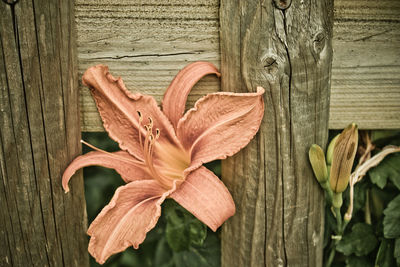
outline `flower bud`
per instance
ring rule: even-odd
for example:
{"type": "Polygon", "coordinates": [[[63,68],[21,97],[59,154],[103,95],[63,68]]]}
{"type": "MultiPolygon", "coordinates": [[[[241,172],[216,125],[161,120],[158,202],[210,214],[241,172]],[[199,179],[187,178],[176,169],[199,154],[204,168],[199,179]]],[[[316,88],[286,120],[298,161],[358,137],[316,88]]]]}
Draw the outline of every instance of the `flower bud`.
{"type": "Polygon", "coordinates": [[[337,135],[333,138],[329,144],[326,155],[327,155],[326,157],[326,161],[328,165],[331,165],[332,163],[332,159],[333,151],[336,141],[340,134],[337,135]]]}
{"type": "Polygon", "coordinates": [[[331,188],[334,193],[340,193],[344,191],[348,185],[351,172],[357,148],[358,142],[358,130],[356,124],[352,123],[344,129],[337,139],[334,145],[332,156],[332,163],[330,171],[330,182],[331,188]]]}
{"type": "Polygon", "coordinates": [[[328,174],[324,153],[321,147],[315,144],[314,144],[310,147],[309,154],[309,159],[313,169],[315,176],[319,183],[325,183],[328,179],[328,174]]]}

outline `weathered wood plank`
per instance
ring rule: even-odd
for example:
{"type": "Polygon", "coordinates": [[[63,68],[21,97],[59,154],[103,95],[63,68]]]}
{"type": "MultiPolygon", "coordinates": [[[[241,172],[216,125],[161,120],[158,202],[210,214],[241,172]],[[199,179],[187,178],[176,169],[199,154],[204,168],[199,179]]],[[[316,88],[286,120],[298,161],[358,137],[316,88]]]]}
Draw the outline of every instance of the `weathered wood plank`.
{"type": "Polygon", "coordinates": [[[61,184],[61,175],[66,166],[82,150],[79,141],[80,136],[77,73],[76,36],[74,26],[74,1],[41,1],[0,1],[0,84],[1,88],[0,103],[0,162],[1,166],[0,199],[1,210],[0,215],[0,266],[88,266],[85,205],[82,178],[80,173],[74,181],[72,194],[64,194],[61,184]]]}
{"type": "Polygon", "coordinates": [[[349,122],[355,121],[363,128],[400,128],[400,1],[381,1],[367,0],[355,1],[335,0],[335,11],[334,40],[333,44],[334,50],[330,115],[330,128],[341,128],[349,122]]]}
{"type": "MultiPolygon", "coordinates": [[[[123,77],[126,84],[130,90],[150,93],[160,100],[165,89],[176,73],[189,62],[200,60],[210,61],[219,66],[219,24],[218,19],[219,1],[194,0],[186,1],[178,0],[172,1],[133,1],[121,0],[110,2],[106,0],[96,1],[77,0],[76,5],[76,21],[78,29],[79,63],[80,76],[88,66],[101,63],[109,65],[112,72],[123,77]]],[[[335,4],[335,18],[333,46],[334,50],[331,103],[330,128],[342,128],[350,122],[355,121],[362,128],[378,128],[383,129],[400,128],[400,62],[400,1],[354,0],[350,1],[338,0],[335,4]]],[[[81,86],[81,115],[83,131],[103,131],[98,113],[87,89],[81,86]]],[[[220,90],[219,81],[214,77],[210,77],[196,86],[196,92],[188,98],[191,105],[200,95],[220,90]]]]}
{"type": "Polygon", "coordinates": [[[221,0],[221,58],[222,90],[227,91],[246,92],[255,90],[256,86],[261,85],[266,89],[264,119],[256,138],[242,151],[222,162],[222,178],[233,195],[237,208],[236,215],[224,224],[222,235],[222,266],[322,266],[322,261],[324,213],[323,194],[313,175],[306,155],[311,144],[316,143],[325,145],[328,135],[329,92],[332,53],[333,0],[319,1],[247,1],[221,0]]]}

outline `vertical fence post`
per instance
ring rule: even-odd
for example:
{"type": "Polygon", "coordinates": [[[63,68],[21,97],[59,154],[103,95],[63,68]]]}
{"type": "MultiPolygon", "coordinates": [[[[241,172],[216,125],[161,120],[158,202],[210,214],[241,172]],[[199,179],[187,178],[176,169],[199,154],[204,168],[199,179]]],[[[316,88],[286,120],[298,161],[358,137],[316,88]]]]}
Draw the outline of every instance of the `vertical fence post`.
{"type": "Polygon", "coordinates": [[[246,149],[229,159],[224,161],[222,167],[222,178],[232,193],[237,206],[237,214],[224,225],[222,235],[222,266],[322,266],[322,254],[324,215],[323,193],[313,176],[308,160],[308,150],[311,144],[316,143],[325,146],[328,134],[329,98],[332,52],[333,0],[315,0],[293,1],[287,0],[243,1],[221,0],[220,14],[222,91],[253,92],[258,85],[266,88],[265,99],[265,115],[259,133],[246,149]]]}
{"type": "Polygon", "coordinates": [[[0,266],[88,266],[85,204],[82,179],[72,179],[74,191],[65,195],[61,186],[61,175],[67,164],[82,150],[79,141],[80,137],[76,41],[74,25],[74,1],[51,1],[43,0],[35,1],[1,0],[0,8],[0,130],[0,266]]]}

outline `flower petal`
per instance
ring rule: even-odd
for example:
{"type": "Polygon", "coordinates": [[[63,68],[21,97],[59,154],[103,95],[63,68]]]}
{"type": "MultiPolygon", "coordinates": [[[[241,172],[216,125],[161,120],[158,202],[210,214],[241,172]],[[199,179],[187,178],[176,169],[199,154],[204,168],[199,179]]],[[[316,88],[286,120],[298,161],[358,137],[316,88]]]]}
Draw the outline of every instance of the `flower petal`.
{"type": "Polygon", "coordinates": [[[143,169],[139,167],[135,164],[130,161],[135,160],[128,152],[123,151],[119,151],[110,153],[106,153],[95,151],[88,153],[84,155],[79,156],[73,160],[69,166],[65,169],[62,179],[62,183],[65,193],[69,191],[68,183],[70,179],[77,170],[84,167],[96,165],[114,169],[120,174],[122,178],[126,183],[137,180],[151,179],[148,173],[143,169]]]}
{"type": "Polygon", "coordinates": [[[137,248],[144,240],[147,232],[151,230],[156,225],[161,213],[161,204],[170,193],[170,191],[165,191],[155,180],[144,180],[131,182],[124,186],[119,187],[109,204],[103,208],[101,212],[92,223],[88,229],[88,233],[91,237],[89,245],[89,252],[100,264],[104,264],[108,257],[115,253],[121,252],[130,246],[137,248]]]}
{"type": "Polygon", "coordinates": [[[221,180],[205,167],[201,166],[201,167],[190,173],[185,180],[176,191],[171,194],[171,198],[172,198],[213,230],[216,231],[220,225],[235,213],[235,205],[230,193],[221,180]]]}
{"type": "MultiPolygon", "coordinates": [[[[160,131],[160,141],[168,142],[178,144],[179,142],[176,137],[174,129],[166,116],[162,113],[153,97],[140,94],[132,94],[126,88],[121,78],[115,79],[109,72],[107,66],[102,65],[98,65],[88,69],[84,74],[82,78],[83,84],[89,87],[103,121],[104,127],[109,134],[111,138],[118,142],[121,149],[126,150],[131,154],[139,159],[143,159],[143,152],[140,145],[138,133],[139,125],[139,117],[137,111],[140,111],[144,119],[144,124],[148,123],[148,117],[152,118],[154,125],[153,129],[158,128],[160,131]]],[[[145,136],[145,129],[141,126],[142,136],[145,136]]]]}
{"type": "Polygon", "coordinates": [[[177,134],[184,147],[191,153],[191,166],[184,172],[187,173],[197,168],[202,164],[217,159],[223,159],[234,154],[247,145],[257,132],[264,114],[264,104],[262,96],[264,89],[258,86],[257,93],[225,93],[225,92],[210,94],[197,101],[194,108],[190,109],[178,123],[177,134]]]}
{"type": "Polygon", "coordinates": [[[188,65],[179,72],[169,86],[164,95],[162,103],[163,112],[169,119],[173,125],[175,130],[179,120],[182,116],[184,114],[187,97],[189,93],[192,88],[200,79],[206,75],[211,74],[216,74],[219,78],[220,74],[217,69],[212,63],[206,62],[195,62],[188,65]]]}

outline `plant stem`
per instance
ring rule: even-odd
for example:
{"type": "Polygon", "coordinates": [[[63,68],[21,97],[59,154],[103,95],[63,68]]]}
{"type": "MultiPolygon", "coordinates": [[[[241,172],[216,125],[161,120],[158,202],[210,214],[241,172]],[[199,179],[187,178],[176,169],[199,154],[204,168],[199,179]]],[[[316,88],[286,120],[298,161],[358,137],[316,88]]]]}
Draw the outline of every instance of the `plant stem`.
{"type": "Polygon", "coordinates": [[[328,180],[323,183],[321,183],[321,187],[325,190],[326,194],[327,201],[329,205],[332,205],[333,197],[333,192],[331,188],[330,189],[330,185],[329,180],[328,180]]]}
{"type": "MultiPolygon", "coordinates": [[[[330,251],[329,256],[326,263],[326,267],[330,267],[332,264],[333,260],[335,256],[336,249],[336,245],[337,244],[333,245],[330,251]]],[[[336,243],[336,239],[335,241],[332,241],[336,243]]]]}
{"type": "Polygon", "coordinates": [[[370,225],[372,224],[371,215],[370,206],[370,202],[369,195],[370,197],[369,190],[370,192],[369,188],[366,192],[365,210],[365,222],[370,225]]]}
{"type": "Polygon", "coordinates": [[[343,234],[346,227],[350,221],[348,220],[343,220],[343,222],[341,232],[343,234]]]}
{"type": "Polygon", "coordinates": [[[344,224],[343,225],[342,215],[341,217],[340,207],[333,207],[336,219],[337,227],[336,235],[340,237],[339,239],[332,239],[332,242],[330,248],[330,252],[326,263],[326,267],[330,267],[331,266],[335,256],[336,250],[336,246],[340,240],[342,234],[343,234],[344,228],[347,224],[346,220],[344,224]]]}
{"type": "Polygon", "coordinates": [[[337,233],[335,234],[340,235],[342,235],[343,230],[342,227],[342,217],[340,212],[340,208],[334,208],[335,215],[337,224],[337,233]]]}

